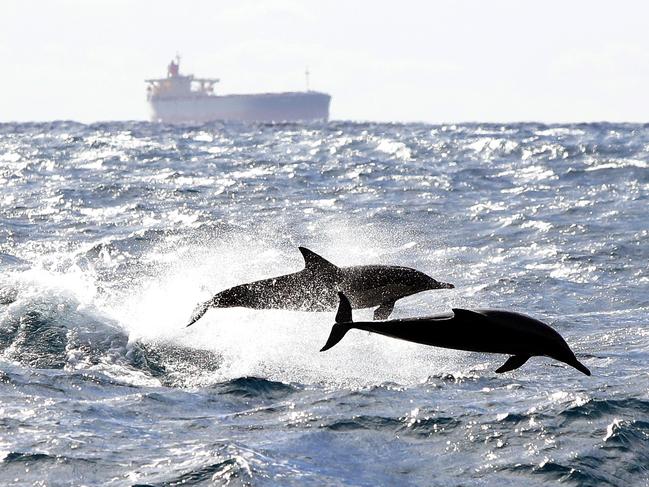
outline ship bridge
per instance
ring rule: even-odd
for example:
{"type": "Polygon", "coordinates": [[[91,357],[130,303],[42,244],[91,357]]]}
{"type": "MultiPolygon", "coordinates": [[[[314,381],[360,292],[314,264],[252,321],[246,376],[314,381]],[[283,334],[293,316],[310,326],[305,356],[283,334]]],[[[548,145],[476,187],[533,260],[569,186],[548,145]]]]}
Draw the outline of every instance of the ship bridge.
{"type": "Polygon", "coordinates": [[[214,95],[214,85],[220,81],[218,78],[196,78],[192,75],[181,75],[179,69],[180,59],[177,55],[175,59],[171,61],[168,67],[167,78],[148,79],[144,81],[147,83],[147,99],[150,101],[156,98],[175,98],[198,97],[214,95]]]}

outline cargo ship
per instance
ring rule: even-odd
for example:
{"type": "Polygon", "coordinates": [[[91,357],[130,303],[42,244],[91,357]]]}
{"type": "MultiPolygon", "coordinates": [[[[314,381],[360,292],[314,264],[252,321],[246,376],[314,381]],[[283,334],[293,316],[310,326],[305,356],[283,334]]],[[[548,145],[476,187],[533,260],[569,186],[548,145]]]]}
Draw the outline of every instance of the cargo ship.
{"type": "Polygon", "coordinates": [[[168,65],[167,78],[147,79],[147,99],[150,109],[150,120],[154,122],[171,123],[221,121],[265,122],[328,121],[331,96],[325,93],[309,90],[307,72],[307,91],[294,92],[249,94],[216,94],[213,89],[218,82],[219,78],[197,78],[192,75],[184,75],[180,73],[180,60],[178,56],[168,65]]]}

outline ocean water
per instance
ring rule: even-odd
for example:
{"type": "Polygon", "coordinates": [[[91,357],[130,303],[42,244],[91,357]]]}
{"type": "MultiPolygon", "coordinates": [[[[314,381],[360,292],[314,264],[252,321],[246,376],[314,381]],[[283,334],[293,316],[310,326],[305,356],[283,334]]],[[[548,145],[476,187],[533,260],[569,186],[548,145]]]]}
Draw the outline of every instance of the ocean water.
{"type": "MultiPolygon", "coordinates": [[[[649,485],[649,246],[649,125],[617,124],[479,124],[451,125],[346,123],[265,125],[214,124],[177,127],[135,122],[91,124],[0,124],[0,485],[354,485],[649,485]],[[423,293],[398,301],[393,318],[447,312],[453,307],[490,307],[521,311],[547,322],[560,332],[592,374],[591,378],[550,359],[535,357],[515,372],[494,374],[507,356],[452,351],[413,344],[353,330],[334,349],[321,354],[335,314],[216,308],[189,329],[184,327],[195,305],[228,286],[301,269],[300,244],[341,265],[382,263],[415,267],[457,288],[423,293]]],[[[355,319],[370,318],[372,310],[358,310],[355,319]]]]}

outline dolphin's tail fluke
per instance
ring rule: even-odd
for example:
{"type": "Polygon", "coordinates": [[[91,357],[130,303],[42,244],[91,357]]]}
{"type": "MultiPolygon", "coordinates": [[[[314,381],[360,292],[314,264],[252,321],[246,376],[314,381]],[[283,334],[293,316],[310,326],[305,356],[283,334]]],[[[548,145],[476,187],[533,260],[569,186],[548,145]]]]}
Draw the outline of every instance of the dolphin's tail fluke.
{"type": "Polygon", "coordinates": [[[189,324],[186,327],[190,326],[200,319],[208,310],[212,304],[214,300],[209,300],[205,302],[198,305],[194,310],[191,316],[189,324]]]}
{"type": "Polygon", "coordinates": [[[333,325],[330,335],[326,343],[320,351],[322,352],[328,350],[337,344],[345,335],[351,328],[349,325],[336,323],[338,324],[333,325]]]}
{"type": "Polygon", "coordinates": [[[325,345],[320,351],[324,351],[328,350],[337,344],[353,326],[352,315],[352,309],[348,298],[341,292],[339,292],[340,304],[335,318],[336,322],[333,326],[328,339],[325,345]]]}
{"type": "Polygon", "coordinates": [[[343,292],[337,292],[340,300],[338,310],[335,319],[336,323],[352,323],[352,308],[350,302],[343,292]]]}

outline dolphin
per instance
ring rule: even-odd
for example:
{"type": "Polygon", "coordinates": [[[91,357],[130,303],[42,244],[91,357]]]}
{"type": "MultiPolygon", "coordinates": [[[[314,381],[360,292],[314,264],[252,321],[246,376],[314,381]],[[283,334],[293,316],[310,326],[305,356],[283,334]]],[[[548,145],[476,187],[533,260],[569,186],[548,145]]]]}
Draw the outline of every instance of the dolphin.
{"type": "Polygon", "coordinates": [[[202,317],[210,308],[243,307],[258,309],[281,309],[305,311],[330,311],[335,309],[338,302],[336,291],[344,291],[348,296],[354,308],[368,308],[378,306],[374,313],[374,319],[385,319],[389,317],[398,299],[427,290],[455,288],[452,284],[440,282],[419,271],[408,267],[377,265],[339,267],[305,247],[299,247],[305,262],[305,268],[299,272],[239,285],[217,293],[213,298],[197,306],[190,319],[189,327],[202,317]]]}
{"type": "Polygon", "coordinates": [[[476,310],[454,309],[452,315],[448,314],[370,322],[353,322],[350,303],[345,294],[339,292],[340,303],[332,330],[328,339],[321,351],[326,351],[338,343],[350,329],[354,328],[395,338],[422,344],[467,351],[508,354],[512,356],[495,372],[501,373],[520,368],[531,356],[547,356],[571,366],[590,377],[590,370],[579,362],[561,335],[545,323],[520,313],[498,310],[480,309],[476,310]]]}

